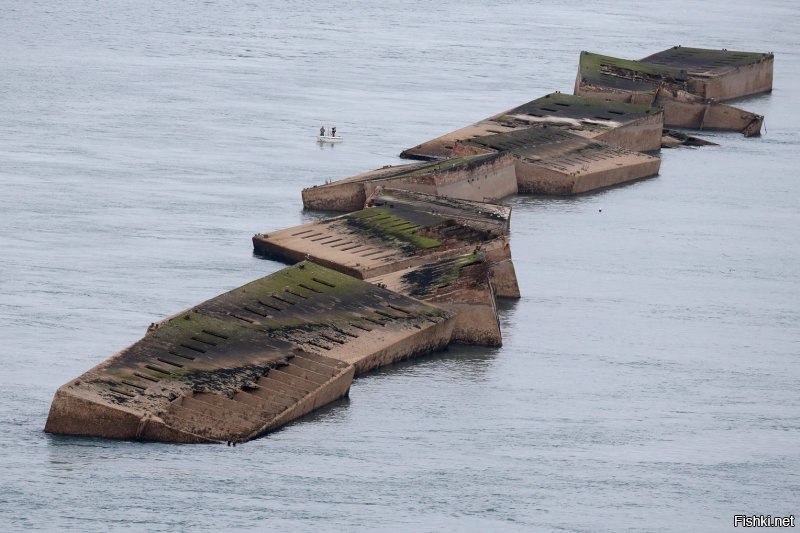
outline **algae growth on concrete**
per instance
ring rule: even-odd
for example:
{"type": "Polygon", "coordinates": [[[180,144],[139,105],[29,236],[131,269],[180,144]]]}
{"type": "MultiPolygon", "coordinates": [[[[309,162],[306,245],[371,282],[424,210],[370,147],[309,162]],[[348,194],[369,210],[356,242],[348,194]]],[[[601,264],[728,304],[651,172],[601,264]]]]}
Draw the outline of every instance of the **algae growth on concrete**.
{"type": "Polygon", "coordinates": [[[329,219],[279,231],[254,235],[253,240],[254,250],[263,256],[291,263],[306,258],[361,279],[371,278],[445,258],[460,256],[481,247],[486,252],[492,273],[496,275],[497,295],[515,297],[519,295],[510,254],[508,235],[510,208],[502,205],[445,198],[407,191],[391,190],[380,190],[370,202],[373,207],[329,219]]]}
{"type": "Polygon", "coordinates": [[[724,100],[772,90],[772,54],[757,54],[676,47],[640,61],[617,58],[583,51],[580,56],[579,67],[574,90],[575,94],[656,106],[664,109],[664,125],[670,127],[739,131],[746,136],[758,136],[764,117],[718,102],[724,100]]]}
{"type": "Polygon", "coordinates": [[[774,57],[772,53],[763,53],[695,48],[676,46],[642,59],[642,63],[677,69],[686,73],[688,80],[688,91],[703,97],[722,101],[765,92],[772,91],[774,57]]]}
{"type": "Polygon", "coordinates": [[[502,344],[495,297],[520,298],[509,242],[510,207],[488,202],[517,192],[563,195],[587,192],[657,174],[661,159],[642,153],[682,142],[705,143],[681,133],[663,134],[663,125],[704,129],[730,129],[757,136],[764,118],[715,101],[772,89],[772,55],[675,47],[637,62],[582,52],[574,96],[555,92],[405,151],[400,156],[435,161],[383,168],[303,191],[304,207],[348,211],[346,215],[252,237],[256,253],[296,265],[219,296],[160,323],[142,339],[56,391],[45,430],[53,433],[174,442],[242,441],[261,435],[347,394],[353,377],[371,369],[445,347],[450,342],[495,346],[502,344]]]}
{"type": "Polygon", "coordinates": [[[458,142],[465,142],[476,138],[544,125],[563,128],[579,135],[604,141],[617,146],[639,151],[649,151],[658,150],[660,146],[660,131],[663,126],[663,118],[660,110],[645,104],[634,104],[555,92],[534,100],[401,152],[400,157],[412,159],[437,160],[457,157],[454,148],[458,142]]]}
{"type": "Polygon", "coordinates": [[[502,346],[502,336],[498,319],[490,266],[483,252],[477,251],[463,256],[441,260],[377,277],[367,280],[395,291],[435,304],[451,311],[456,318],[451,342],[458,343],[489,346],[502,346]]]}
{"type": "Polygon", "coordinates": [[[174,442],[246,441],[280,426],[320,406],[346,395],[354,375],[401,359],[443,348],[450,342],[454,322],[450,312],[306,261],[204,302],[159,324],[138,342],[58,389],[53,401],[45,430],[53,433],[174,442]]]}

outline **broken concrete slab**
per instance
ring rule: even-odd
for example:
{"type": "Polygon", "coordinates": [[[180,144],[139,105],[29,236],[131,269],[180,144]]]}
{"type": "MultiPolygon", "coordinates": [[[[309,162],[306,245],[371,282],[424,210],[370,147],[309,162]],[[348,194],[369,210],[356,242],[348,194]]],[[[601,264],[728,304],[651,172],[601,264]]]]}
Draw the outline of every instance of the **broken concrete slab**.
{"type": "Polygon", "coordinates": [[[664,125],[668,127],[730,131],[738,131],[747,136],[759,136],[764,117],[690,92],[695,90],[698,82],[685,71],[669,66],[617,58],[583,51],[580,56],[574,94],[657,107],[664,109],[664,125]]]}
{"type": "Polygon", "coordinates": [[[606,142],[613,145],[637,151],[657,151],[660,147],[660,132],[663,125],[662,110],[648,106],[555,92],[406,150],[401,153],[400,157],[411,159],[437,160],[455,157],[453,150],[457,142],[465,142],[472,139],[544,125],[562,128],[581,136],[606,142]]]}
{"type": "Polygon", "coordinates": [[[692,146],[696,147],[703,146],[718,146],[718,144],[699,137],[689,135],[684,132],[676,131],[676,130],[664,129],[662,137],[662,148],[673,148],[679,146],[692,146]]]}
{"type": "Polygon", "coordinates": [[[457,257],[480,249],[484,251],[489,265],[491,279],[497,296],[519,298],[519,290],[511,258],[508,233],[511,208],[503,205],[445,198],[407,191],[378,189],[372,201],[372,207],[333,218],[296,227],[253,236],[254,252],[266,257],[291,263],[307,259],[362,279],[368,279],[443,259],[457,257]]]}
{"type": "Polygon", "coordinates": [[[773,83],[773,71],[774,57],[772,53],[760,53],[675,46],[639,60],[643,63],[676,69],[686,74],[687,91],[707,99],[723,101],[771,91],[773,83]]]}
{"type": "Polygon", "coordinates": [[[452,312],[456,318],[451,342],[497,347],[502,345],[502,338],[498,318],[494,291],[489,275],[489,266],[483,253],[477,252],[458,257],[446,259],[391,273],[366,280],[396,292],[435,304],[452,312]]]}
{"type": "Polygon", "coordinates": [[[250,440],[347,394],[354,375],[413,356],[446,347],[452,335],[454,321],[451,312],[306,261],[219,296],[168,319],[131,346],[58,389],[52,403],[45,432],[122,439],[190,443],[250,440]]]}
{"type": "Polygon", "coordinates": [[[450,198],[488,202],[500,199],[517,193],[517,185],[514,158],[506,154],[485,154],[468,156],[442,161],[385,167],[332,183],[304,189],[302,193],[304,208],[337,211],[355,211],[365,208],[366,199],[374,194],[377,187],[412,191],[450,198]]]}
{"type": "Polygon", "coordinates": [[[457,143],[453,151],[458,154],[482,153],[496,151],[506,152],[515,156],[518,187],[519,193],[557,195],[573,195],[609,187],[656,175],[660,167],[660,158],[584,138],[559,128],[537,127],[473,139],[457,143]]]}

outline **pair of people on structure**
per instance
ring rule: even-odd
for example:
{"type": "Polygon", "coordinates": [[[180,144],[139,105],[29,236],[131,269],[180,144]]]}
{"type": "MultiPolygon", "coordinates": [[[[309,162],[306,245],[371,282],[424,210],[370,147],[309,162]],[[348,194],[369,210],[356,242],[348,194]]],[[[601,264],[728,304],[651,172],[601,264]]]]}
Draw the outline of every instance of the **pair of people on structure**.
{"type": "MultiPolygon", "coordinates": [[[[321,137],[326,135],[326,131],[324,126],[323,125],[320,129],[320,135],[321,137]]],[[[335,126],[331,128],[331,136],[334,137],[335,137],[337,128],[335,126]]]]}

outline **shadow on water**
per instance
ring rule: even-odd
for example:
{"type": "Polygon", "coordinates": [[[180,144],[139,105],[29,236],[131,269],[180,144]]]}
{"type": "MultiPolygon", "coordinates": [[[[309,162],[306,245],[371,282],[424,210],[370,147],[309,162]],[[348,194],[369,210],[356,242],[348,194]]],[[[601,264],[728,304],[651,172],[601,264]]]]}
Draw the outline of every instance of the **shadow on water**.
{"type": "Polygon", "coordinates": [[[515,324],[515,316],[520,304],[521,299],[509,298],[497,298],[496,303],[497,316],[501,329],[501,333],[504,339],[509,335],[513,333],[513,324],[515,324]]]}
{"type": "Polygon", "coordinates": [[[432,366],[447,365],[458,370],[465,378],[474,378],[486,373],[497,356],[501,352],[501,348],[491,348],[479,346],[457,345],[451,345],[443,350],[429,354],[397,362],[372,371],[358,378],[365,380],[376,377],[387,377],[412,372],[422,367],[428,368],[432,366]]]}

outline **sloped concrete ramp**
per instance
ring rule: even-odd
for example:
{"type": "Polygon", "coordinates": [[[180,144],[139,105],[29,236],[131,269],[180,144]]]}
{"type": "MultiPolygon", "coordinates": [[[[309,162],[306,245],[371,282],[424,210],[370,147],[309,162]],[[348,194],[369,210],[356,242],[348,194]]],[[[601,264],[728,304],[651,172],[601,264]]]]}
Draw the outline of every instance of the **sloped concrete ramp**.
{"type": "Polygon", "coordinates": [[[354,375],[393,362],[444,348],[450,341],[453,330],[453,314],[447,311],[309,262],[302,262],[233,290],[164,321],[137,342],[57,390],[44,431],[52,433],[124,439],[190,443],[248,440],[277,428],[347,394],[354,375]]]}

